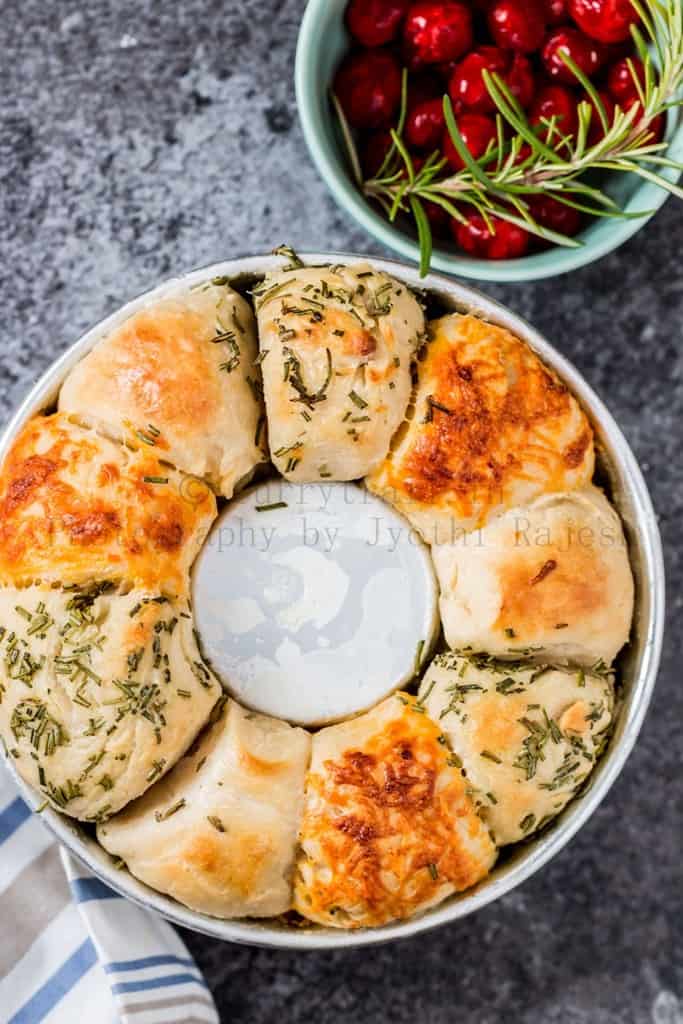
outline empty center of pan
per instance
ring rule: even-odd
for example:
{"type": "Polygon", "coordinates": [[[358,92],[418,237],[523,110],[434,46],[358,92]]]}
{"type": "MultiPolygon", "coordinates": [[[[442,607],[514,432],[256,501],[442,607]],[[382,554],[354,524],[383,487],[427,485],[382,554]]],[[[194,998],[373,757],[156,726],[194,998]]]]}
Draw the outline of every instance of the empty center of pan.
{"type": "Polygon", "coordinates": [[[426,656],[438,626],[436,584],[428,551],[403,518],[356,483],[327,483],[293,484],[279,478],[254,486],[229,505],[217,520],[197,562],[193,582],[195,620],[203,652],[231,695],[252,709],[307,726],[341,719],[370,707],[413,677],[418,659],[426,656]]]}

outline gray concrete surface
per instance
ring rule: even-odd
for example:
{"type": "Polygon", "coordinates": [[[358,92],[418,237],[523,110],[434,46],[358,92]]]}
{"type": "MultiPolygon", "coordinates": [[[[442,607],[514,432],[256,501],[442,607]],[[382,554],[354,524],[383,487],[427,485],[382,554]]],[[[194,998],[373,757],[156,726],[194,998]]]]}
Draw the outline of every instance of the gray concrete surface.
{"type": "MultiPolygon", "coordinates": [[[[304,0],[187,0],[162,4],[153,0],[3,0],[0,12],[0,421],[4,421],[32,382],[84,328],[166,275],[224,257],[269,249],[285,240],[299,247],[378,251],[376,244],[335,207],[308,158],[297,121],[292,78],[294,46],[304,0]]],[[[654,497],[667,550],[669,617],[665,656],[657,691],[641,740],[608,800],[567,850],[526,886],[469,920],[409,942],[359,952],[299,955],[228,946],[192,934],[184,936],[205,972],[226,1022],[429,1024],[683,1024],[682,805],[683,625],[681,516],[683,512],[682,273],[683,207],[672,200],[643,233],[594,267],[546,283],[486,288],[533,321],[575,362],[606,400],[639,456],[654,497]]]]}

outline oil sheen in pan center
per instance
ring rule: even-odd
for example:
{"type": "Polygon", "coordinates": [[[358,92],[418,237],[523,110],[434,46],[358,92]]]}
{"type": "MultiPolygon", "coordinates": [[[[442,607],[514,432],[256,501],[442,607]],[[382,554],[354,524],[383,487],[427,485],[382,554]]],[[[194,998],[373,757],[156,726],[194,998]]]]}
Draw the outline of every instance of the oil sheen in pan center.
{"type": "Polygon", "coordinates": [[[426,656],[438,626],[436,584],[428,550],[403,518],[356,483],[327,483],[291,484],[279,478],[256,485],[230,504],[217,520],[197,562],[193,582],[195,619],[204,653],[230,693],[248,707],[296,723],[312,725],[342,719],[369,707],[414,677],[417,657],[426,656]]]}

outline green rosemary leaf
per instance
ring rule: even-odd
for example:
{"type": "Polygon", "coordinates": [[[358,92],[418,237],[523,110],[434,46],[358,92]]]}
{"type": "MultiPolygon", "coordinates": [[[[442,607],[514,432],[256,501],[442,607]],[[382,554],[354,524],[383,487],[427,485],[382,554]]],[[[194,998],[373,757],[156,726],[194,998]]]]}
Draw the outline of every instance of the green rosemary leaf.
{"type": "Polygon", "coordinates": [[[423,277],[427,275],[430,267],[432,252],[432,235],[429,222],[423,206],[419,199],[415,196],[411,195],[409,200],[412,212],[416,222],[418,233],[418,241],[420,249],[420,276],[423,277]]]}
{"type": "Polygon", "coordinates": [[[302,268],[304,264],[298,256],[292,247],[285,244],[283,244],[271,250],[273,255],[282,256],[288,259],[289,263],[282,269],[286,270],[290,270],[302,268]]]}
{"type": "MultiPolygon", "coordinates": [[[[401,98],[399,118],[396,130],[399,136],[402,136],[407,109],[408,79],[408,72],[405,67],[402,72],[401,93],[401,98]]],[[[379,179],[396,163],[397,148],[392,138],[392,144],[389,148],[379,168],[374,176],[379,179]]]]}
{"type": "Polygon", "coordinates": [[[288,507],[287,506],[287,502],[283,501],[279,501],[264,505],[255,505],[255,512],[264,512],[288,507]]]}
{"type": "Polygon", "coordinates": [[[358,185],[362,185],[363,179],[360,162],[351,130],[341,105],[335,93],[331,90],[329,95],[337,116],[348,160],[355,180],[358,185]]]}
{"type": "Polygon", "coordinates": [[[450,96],[444,96],[443,103],[443,109],[447,127],[451,140],[466,168],[475,180],[488,190],[490,186],[490,180],[478,162],[473,158],[462,137],[457,125],[450,96]]]}

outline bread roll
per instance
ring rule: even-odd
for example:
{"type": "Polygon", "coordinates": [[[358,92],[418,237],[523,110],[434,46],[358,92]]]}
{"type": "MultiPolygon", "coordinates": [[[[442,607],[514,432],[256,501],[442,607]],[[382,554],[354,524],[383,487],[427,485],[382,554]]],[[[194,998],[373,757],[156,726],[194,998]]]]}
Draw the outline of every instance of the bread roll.
{"type": "Polygon", "coordinates": [[[148,885],[171,896],[192,909],[217,917],[271,916],[290,909],[295,846],[303,801],[304,776],[310,750],[310,737],[303,729],[248,711],[229,700],[226,711],[175,769],[136,803],[98,829],[98,838],[106,850],[123,858],[132,873],[148,885]]]}
{"type": "Polygon", "coordinates": [[[439,726],[429,719],[414,697],[399,692],[359,718],[321,730],[313,739],[312,762],[306,785],[306,798],[295,892],[295,908],[303,915],[319,923],[342,928],[381,925],[428,909],[452,893],[472,886],[487,874],[495,859],[495,850],[487,829],[476,814],[460,771],[451,765],[451,756],[439,726]]]}
{"type": "Polygon", "coordinates": [[[526,838],[553,819],[566,805],[590,773],[603,746],[612,717],[613,697],[610,679],[587,674],[582,670],[560,670],[533,666],[529,662],[513,665],[485,656],[467,659],[448,653],[437,656],[424,676],[419,695],[431,716],[441,726],[469,781],[476,790],[480,813],[488,823],[499,846],[526,838]]]}
{"type": "Polygon", "coordinates": [[[248,304],[226,284],[209,282],[142,308],[106,337],[74,368],[65,381],[59,397],[59,409],[115,438],[138,448],[153,425],[156,453],[175,467],[209,482],[215,490],[229,498],[237,485],[248,480],[257,464],[265,459],[260,443],[266,436],[261,428],[263,411],[259,368],[255,365],[257,348],[253,315],[248,304]]]}
{"type": "Polygon", "coordinates": [[[366,479],[370,490],[385,498],[407,517],[429,543],[450,543],[466,532],[483,525],[497,512],[531,503],[539,495],[578,488],[590,482],[594,466],[593,438],[588,420],[564,384],[546,367],[528,346],[506,330],[470,315],[452,314],[430,324],[431,340],[419,365],[417,391],[410,421],[394,440],[389,457],[366,479]]]}
{"type": "Polygon", "coordinates": [[[597,662],[608,666],[628,639],[633,612],[634,589],[625,540],[619,518],[601,491],[590,485],[578,491],[542,496],[526,508],[510,510],[454,544],[433,546],[432,552],[441,590],[440,609],[446,640],[451,648],[483,651],[505,658],[529,654],[539,661],[577,662],[589,668],[597,662]]]}
{"type": "Polygon", "coordinates": [[[134,590],[124,595],[107,583],[69,589],[37,587],[0,589],[0,733],[20,775],[61,812],[80,819],[99,820],[114,813],[141,794],[183,754],[206,721],[221,692],[218,682],[203,664],[193,635],[192,622],[186,600],[170,601],[157,592],[134,590]]]}
{"type": "Polygon", "coordinates": [[[359,479],[385,458],[392,436],[404,417],[411,391],[411,364],[425,329],[422,309],[407,287],[365,264],[349,267],[302,268],[269,274],[255,294],[271,455],[277,469],[289,479],[300,481],[359,479]]]}
{"type": "Polygon", "coordinates": [[[171,595],[186,593],[188,586],[188,572],[216,513],[215,498],[204,482],[184,476],[158,460],[153,436],[135,453],[71,422],[63,413],[29,420],[15,441],[0,469],[0,584],[19,585],[40,581],[68,584],[115,579],[171,595]]]}

